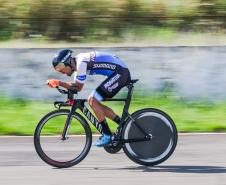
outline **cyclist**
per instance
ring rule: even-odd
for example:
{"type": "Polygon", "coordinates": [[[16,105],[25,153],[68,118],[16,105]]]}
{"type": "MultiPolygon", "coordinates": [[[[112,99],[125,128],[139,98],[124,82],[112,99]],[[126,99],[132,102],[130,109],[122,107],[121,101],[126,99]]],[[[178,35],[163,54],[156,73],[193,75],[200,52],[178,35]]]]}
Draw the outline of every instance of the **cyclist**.
{"type": "Polygon", "coordinates": [[[74,76],[74,82],[71,83],[60,81],[56,79],[51,79],[46,82],[52,88],[59,86],[72,90],[81,91],[83,88],[87,75],[103,75],[108,77],[96,88],[97,89],[92,91],[88,98],[88,102],[95,114],[98,120],[102,126],[103,131],[103,135],[96,141],[95,145],[100,147],[108,144],[111,140],[111,132],[105,118],[107,117],[115,122],[119,124],[120,122],[120,117],[110,108],[105,105],[101,104],[101,101],[106,98],[111,98],[117,94],[120,90],[122,88],[128,84],[130,80],[130,73],[127,66],[116,56],[107,53],[95,51],[85,53],[81,53],[73,57],[72,55],[73,51],[69,49],[63,49],[55,56],[52,62],[54,69],[59,72],[71,76],[76,70],[77,72],[74,76]]]}

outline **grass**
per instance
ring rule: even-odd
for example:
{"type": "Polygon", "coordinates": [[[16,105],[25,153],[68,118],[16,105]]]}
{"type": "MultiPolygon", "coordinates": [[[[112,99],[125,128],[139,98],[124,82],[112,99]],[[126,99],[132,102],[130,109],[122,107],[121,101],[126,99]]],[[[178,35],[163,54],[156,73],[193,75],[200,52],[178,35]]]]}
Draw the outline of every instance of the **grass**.
{"type": "MultiPolygon", "coordinates": [[[[143,108],[152,107],[160,109],[168,113],[172,118],[175,122],[177,127],[180,132],[221,132],[226,131],[226,102],[211,103],[206,101],[187,102],[183,100],[178,97],[161,94],[163,95],[159,95],[145,96],[138,95],[134,97],[130,107],[130,113],[143,108]]],[[[0,98],[0,135],[33,135],[36,126],[39,120],[47,113],[55,109],[52,103],[44,102],[31,101],[19,99],[12,99],[0,98]]],[[[106,104],[110,106],[119,114],[121,114],[123,103],[110,102],[106,104]]],[[[116,128],[116,124],[108,120],[110,127],[114,129],[116,128]]],[[[92,131],[96,132],[96,129],[92,127],[92,131]]],[[[77,132],[77,133],[81,133],[81,130],[77,132]]]]}

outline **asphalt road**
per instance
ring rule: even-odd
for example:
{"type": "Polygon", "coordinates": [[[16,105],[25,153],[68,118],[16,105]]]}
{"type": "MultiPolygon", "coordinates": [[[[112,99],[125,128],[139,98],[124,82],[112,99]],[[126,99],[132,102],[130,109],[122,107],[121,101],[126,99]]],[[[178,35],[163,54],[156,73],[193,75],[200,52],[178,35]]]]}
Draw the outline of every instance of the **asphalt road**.
{"type": "Polygon", "coordinates": [[[60,185],[64,184],[71,185],[85,185],[89,184],[108,185],[126,184],[135,185],[149,184],[156,185],[175,185],[179,184],[186,185],[226,185],[226,134],[207,134],[203,135],[179,135],[178,145],[173,155],[166,161],[160,165],[153,167],[146,167],[138,165],[128,159],[123,152],[114,155],[106,153],[102,148],[92,147],[88,156],[79,165],[66,169],[58,169],[47,165],[39,158],[34,149],[32,137],[0,137],[0,185],[60,185]]]}

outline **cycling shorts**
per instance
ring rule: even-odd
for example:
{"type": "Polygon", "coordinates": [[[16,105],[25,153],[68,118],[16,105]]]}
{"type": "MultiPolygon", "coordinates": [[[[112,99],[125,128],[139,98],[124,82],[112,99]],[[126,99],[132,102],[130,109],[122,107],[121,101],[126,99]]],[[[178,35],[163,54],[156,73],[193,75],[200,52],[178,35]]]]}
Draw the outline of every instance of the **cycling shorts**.
{"type": "Polygon", "coordinates": [[[98,101],[100,101],[106,98],[111,98],[117,94],[121,89],[129,83],[131,79],[129,70],[126,68],[120,68],[122,69],[118,70],[106,78],[97,88],[92,94],[98,101]]]}

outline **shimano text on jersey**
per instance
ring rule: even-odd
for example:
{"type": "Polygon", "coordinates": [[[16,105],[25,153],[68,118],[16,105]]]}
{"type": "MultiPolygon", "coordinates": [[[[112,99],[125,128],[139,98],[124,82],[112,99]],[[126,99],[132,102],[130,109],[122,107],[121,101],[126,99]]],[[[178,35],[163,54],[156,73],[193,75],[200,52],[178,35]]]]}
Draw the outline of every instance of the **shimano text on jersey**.
{"type": "Polygon", "coordinates": [[[116,65],[108,64],[96,64],[98,63],[94,64],[93,68],[96,69],[97,68],[101,68],[115,70],[116,69],[116,65]]]}

